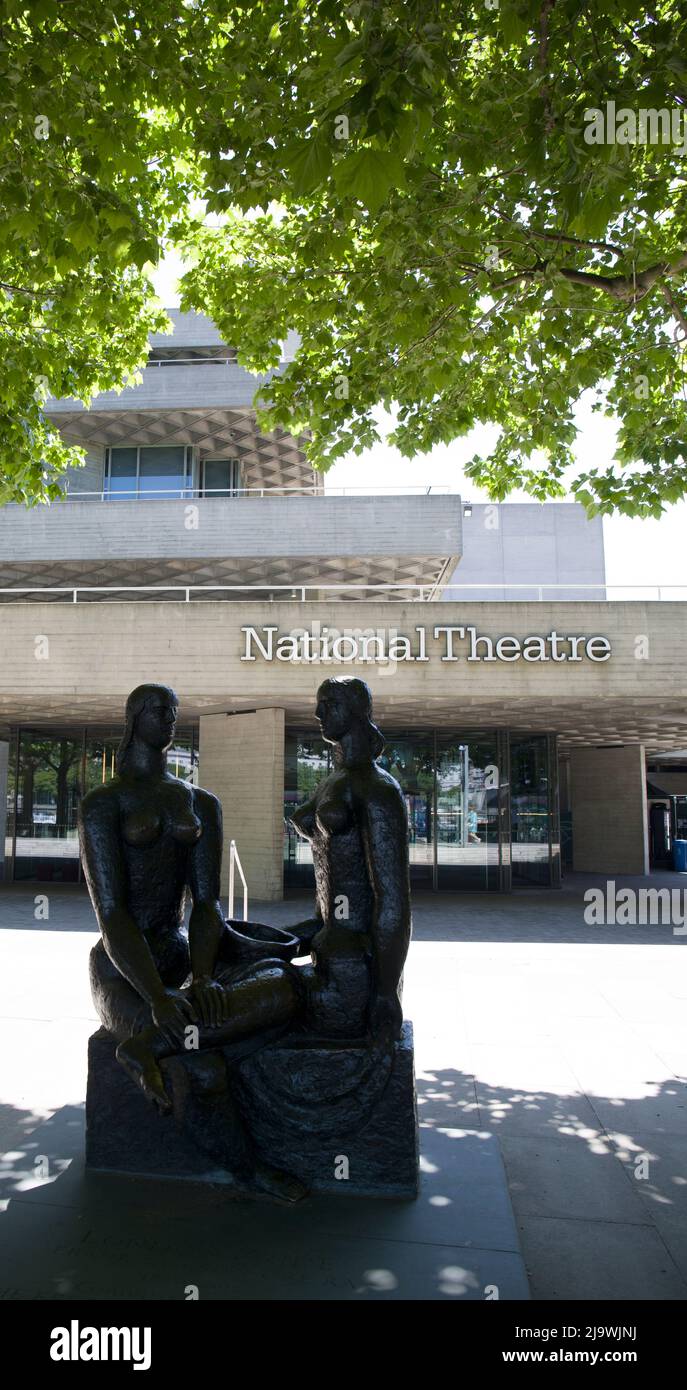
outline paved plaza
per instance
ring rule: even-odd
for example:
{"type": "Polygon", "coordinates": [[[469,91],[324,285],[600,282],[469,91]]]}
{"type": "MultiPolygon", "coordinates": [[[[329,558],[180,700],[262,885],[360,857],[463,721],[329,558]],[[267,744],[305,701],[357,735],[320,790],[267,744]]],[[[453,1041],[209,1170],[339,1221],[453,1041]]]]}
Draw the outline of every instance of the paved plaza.
{"type": "MultiPolygon", "coordinates": [[[[40,884],[0,888],[0,1150],[4,1153],[0,1226],[0,1287],[3,1298],[184,1298],[195,1285],[201,1298],[332,1299],[683,1299],[687,1294],[687,953],[687,939],[668,926],[592,926],[584,923],[583,891],[599,880],[572,874],[561,891],[519,890],[511,895],[414,895],[414,936],[405,972],[404,1010],[415,1026],[423,1189],[416,1203],[317,1197],[290,1208],[233,1200],[220,1189],[84,1174],[81,1162],[87,1037],[97,1027],[88,989],[87,954],[97,934],[85,889],[46,885],[49,920],[34,917],[40,884]]],[[[251,903],[251,917],[286,924],[304,915],[310,904],[294,900],[266,907],[251,903]]],[[[652,886],[687,887],[687,875],[653,876],[652,886]]],[[[649,880],[622,879],[623,886],[648,886],[649,880]]]]}

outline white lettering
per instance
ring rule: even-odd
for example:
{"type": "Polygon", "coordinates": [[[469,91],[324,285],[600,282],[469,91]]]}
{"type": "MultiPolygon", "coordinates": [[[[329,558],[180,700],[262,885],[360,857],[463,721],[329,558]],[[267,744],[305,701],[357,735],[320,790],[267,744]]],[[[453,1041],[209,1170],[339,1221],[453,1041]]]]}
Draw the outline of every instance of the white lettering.
{"type": "Polygon", "coordinates": [[[251,655],[251,641],[255,642],[259,651],[265,660],[269,661],[273,660],[273,634],[278,631],[278,626],[264,627],[262,631],[267,634],[267,648],[262,642],[255,627],[243,626],[241,630],[246,636],[245,652],[241,659],[243,661],[255,661],[257,656],[251,655]]]}
{"type": "Polygon", "coordinates": [[[470,639],[470,653],[468,656],[468,661],[497,661],[493,653],[493,644],[491,638],[484,636],[478,636],[476,632],[476,628],[470,626],[467,629],[470,639]],[[477,649],[479,643],[484,643],[486,647],[486,655],[482,656],[477,649]]]}
{"type": "Polygon", "coordinates": [[[597,662],[602,662],[608,660],[611,654],[611,645],[609,639],[601,636],[595,636],[587,639],[585,648],[587,657],[591,660],[597,662]]]}
{"type": "Polygon", "coordinates": [[[457,626],[442,626],[434,627],[434,636],[435,640],[439,638],[442,633],[446,634],[446,642],[445,644],[446,654],[441,656],[441,661],[445,662],[458,660],[453,651],[453,634],[456,633],[462,640],[465,636],[465,628],[457,626]]]}
{"type": "Polygon", "coordinates": [[[521,649],[520,642],[516,637],[510,636],[506,636],[499,639],[496,644],[496,654],[499,659],[503,661],[511,661],[518,660],[521,655],[521,649]]]}

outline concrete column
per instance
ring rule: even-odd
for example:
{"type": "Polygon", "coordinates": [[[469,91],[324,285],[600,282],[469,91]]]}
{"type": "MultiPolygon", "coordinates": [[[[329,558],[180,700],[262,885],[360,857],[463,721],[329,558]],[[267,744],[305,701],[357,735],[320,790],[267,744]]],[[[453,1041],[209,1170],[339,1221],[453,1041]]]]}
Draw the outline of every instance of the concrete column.
{"type": "Polygon", "coordinates": [[[0,739],[0,882],[5,877],[5,843],[7,819],[7,792],[9,749],[9,742],[0,739]]]}
{"type": "Polygon", "coordinates": [[[612,748],[575,748],[570,753],[573,850],[573,866],[575,870],[598,873],[647,874],[649,870],[648,824],[647,819],[645,749],[641,744],[612,748]]]}
{"type": "MultiPolygon", "coordinates": [[[[250,914],[253,900],[277,901],[283,897],[283,817],[285,722],[283,709],[267,708],[248,713],[203,715],[200,719],[198,783],[217,795],[223,806],[224,840],[222,891],[225,896],[228,888],[229,841],[235,839],[248,885],[250,914]]],[[[240,917],[242,908],[242,888],[237,874],[236,881],[235,914],[240,917]]]]}

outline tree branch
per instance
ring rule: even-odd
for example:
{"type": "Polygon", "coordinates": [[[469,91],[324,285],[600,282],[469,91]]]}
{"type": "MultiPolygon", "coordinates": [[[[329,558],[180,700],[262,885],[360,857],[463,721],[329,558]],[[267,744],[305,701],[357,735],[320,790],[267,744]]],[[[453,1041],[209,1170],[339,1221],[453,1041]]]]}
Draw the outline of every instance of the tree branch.
{"type": "Polygon", "coordinates": [[[2,281],[0,281],[0,288],[8,291],[9,292],[26,294],[36,297],[40,297],[41,293],[40,291],[32,290],[23,286],[19,286],[2,281]]]}
{"type": "Polygon", "coordinates": [[[662,287],[663,294],[670,308],[673,315],[679,324],[683,335],[683,342],[687,341],[687,316],[680,306],[677,302],[669,286],[664,284],[662,287]]]}
{"type": "Polygon", "coordinates": [[[639,297],[636,291],[641,291],[641,297],[645,296],[661,277],[674,278],[687,268],[687,252],[684,252],[675,262],[662,262],[630,276],[604,276],[589,272],[559,267],[558,273],[570,282],[600,289],[621,301],[635,300],[639,297]]]}
{"type": "MultiPolygon", "coordinates": [[[[598,289],[622,302],[634,301],[645,296],[662,277],[669,279],[674,278],[687,268],[687,251],[672,263],[659,263],[641,272],[628,276],[606,276],[586,271],[563,267],[555,267],[556,273],[569,282],[593,289],[598,289]]],[[[527,268],[515,273],[506,280],[497,283],[495,288],[500,289],[505,285],[521,279],[531,279],[545,268],[547,262],[539,262],[534,268],[527,268]]]]}

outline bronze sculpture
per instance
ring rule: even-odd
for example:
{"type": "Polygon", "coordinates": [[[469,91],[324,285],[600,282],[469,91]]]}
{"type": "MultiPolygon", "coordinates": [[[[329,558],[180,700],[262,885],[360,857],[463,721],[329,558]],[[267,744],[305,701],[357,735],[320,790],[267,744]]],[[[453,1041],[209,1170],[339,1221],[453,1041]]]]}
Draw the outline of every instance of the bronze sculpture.
{"type": "MultiPolygon", "coordinates": [[[[138,687],[127,700],[125,732],[118,753],[116,778],[84,797],[78,818],[85,875],[103,939],[92,949],[90,965],[93,998],[103,1026],[116,1041],[116,1059],[161,1114],[173,1107],[161,1063],[175,1056],[188,1058],[189,1032],[201,1057],[194,1073],[202,1080],[199,1095],[185,1106],[184,1124],[209,1151],[223,1153],[226,1166],[240,1171],[242,1183],[293,1201],[306,1187],[288,1173],[262,1163],[250,1138],[252,1109],[280,1107],[280,1081],[271,1076],[269,1046],[279,1037],[365,1043],[359,1090],[373,1102],[387,1082],[402,1023],[400,984],[410,933],[406,810],[399,786],[376,762],[384,742],[371,719],[371,695],[362,680],[325,681],[318,691],[317,715],[324,738],[335,746],[335,769],[294,817],[295,828],[312,843],[318,899],[318,916],[291,929],[295,940],[275,929],[257,928],[267,941],[249,941],[237,923],[226,923],[219,901],[222,830],[221,807],[213,795],[170,776],[165,755],[173,740],[178,701],[172,689],[152,684],[138,687]],[[265,1053],[257,1080],[232,1068],[232,1046],[243,1040],[265,1053]],[[186,892],[193,902],[187,934],[183,927],[186,892]],[[287,958],[311,954],[311,964],[293,966],[287,958]]],[[[361,1114],[360,1097],[352,1104],[349,1087],[331,1115],[351,1119],[361,1114]]],[[[309,1112],[284,1094],[283,1105],[296,1127],[310,1125],[309,1112]]]]}
{"type": "Polygon", "coordinates": [[[328,1037],[355,1037],[366,1033],[391,1042],[399,1036],[402,1020],[399,988],[411,931],[407,818],[402,793],[396,780],[376,764],[385,742],[371,719],[372,700],[369,688],[361,679],[331,679],[324,682],[317,692],[316,714],[324,739],[334,746],[334,771],[318,785],[312,798],[297,809],[292,820],[297,831],[312,843],[318,907],[315,936],[306,923],[291,929],[312,947],[312,974],[307,974],[307,1019],[313,1031],[328,1037]]]}

